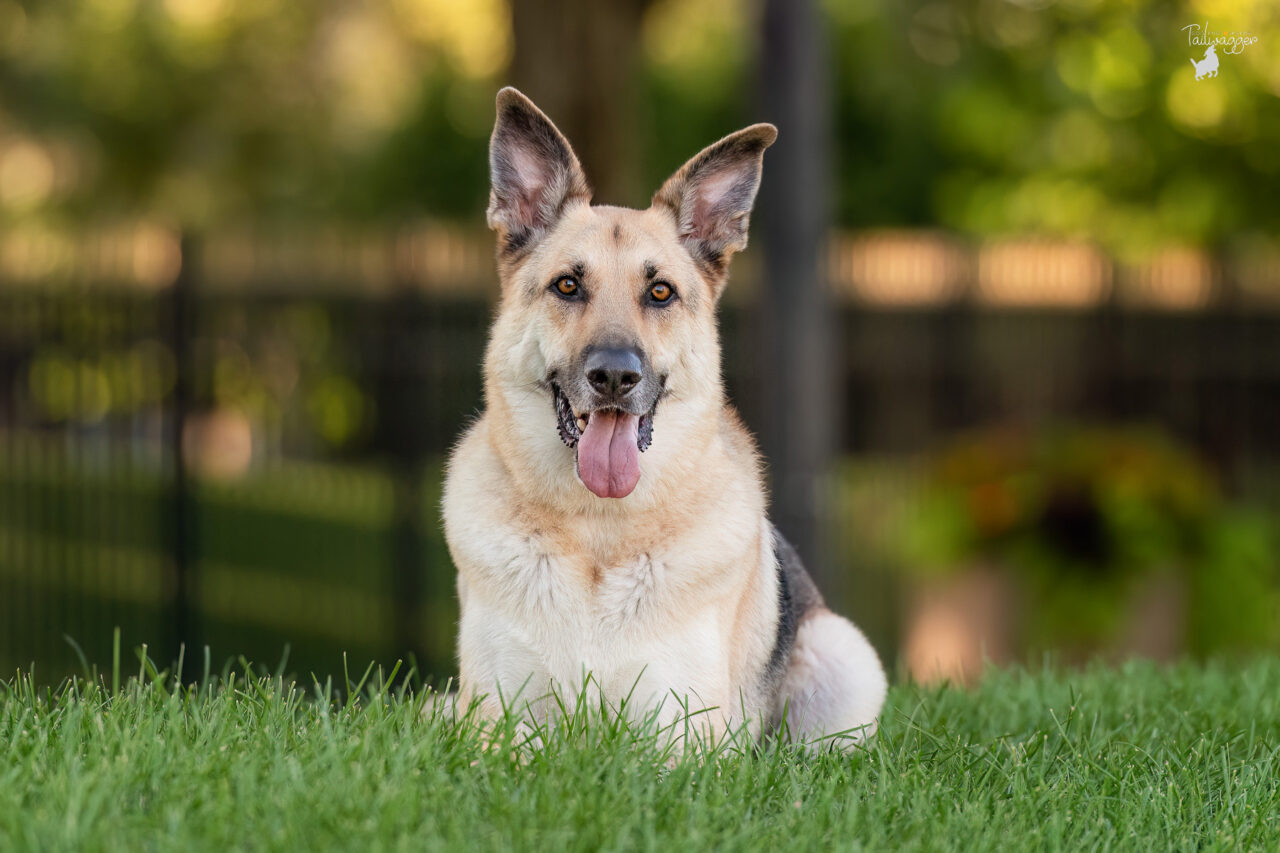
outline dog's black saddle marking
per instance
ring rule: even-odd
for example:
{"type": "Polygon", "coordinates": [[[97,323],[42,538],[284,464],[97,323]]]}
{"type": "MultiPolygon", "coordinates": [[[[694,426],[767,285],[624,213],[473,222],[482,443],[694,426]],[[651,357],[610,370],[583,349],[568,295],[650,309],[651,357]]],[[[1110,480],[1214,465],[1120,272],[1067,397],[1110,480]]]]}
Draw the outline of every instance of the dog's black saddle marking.
{"type": "Polygon", "coordinates": [[[768,666],[769,676],[778,685],[786,671],[800,623],[808,611],[824,604],[821,594],[803,565],[797,552],[776,528],[772,526],[773,548],[777,563],[777,578],[779,593],[779,616],[775,643],[768,666]]]}

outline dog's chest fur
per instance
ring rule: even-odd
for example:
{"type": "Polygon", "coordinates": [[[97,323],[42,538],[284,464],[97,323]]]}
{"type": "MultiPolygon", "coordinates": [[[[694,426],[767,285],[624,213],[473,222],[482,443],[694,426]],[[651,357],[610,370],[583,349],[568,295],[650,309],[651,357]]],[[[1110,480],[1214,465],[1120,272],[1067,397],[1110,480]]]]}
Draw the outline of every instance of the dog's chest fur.
{"type": "Polygon", "coordinates": [[[592,565],[594,560],[581,554],[555,553],[553,544],[531,537],[510,543],[510,551],[487,564],[486,596],[467,588],[467,621],[480,626],[481,641],[501,653],[492,663],[496,680],[505,685],[538,674],[565,687],[577,686],[588,672],[607,693],[616,695],[648,669],[649,680],[677,683],[704,680],[699,670],[722,654],[715,608],[679,602],[678,587],[670,577],[690,572],[675,556],[664,552],[639,554],[624,562],[592,565]]]}
{"type": "MultiPolygon", "coordinates": [[[[452,482],[446,513],[450,544],[459,566],[459,593],[461,598],[460,657],[465,679],[480,693],[499,687],[504,695],[538,699],[554,684],[571,693],[589,673],[594,686],[616,703],[629,696],[636,705],[647,705],[671,691],[719,705],[750,686],[734,666],[735,658],[744,671],[756,671],[770,650],[766,646],[744,650],[740,624],[748,608],[753,637],[772,640],[770,617],[777,604],[768,583],[776,570],[763,516],[747,504],[736,511],[712,512],[698,525],[645,526],[643,535],[630,528],[636,521],[610,517],[555,519],[529,517],[499,485],[498,465],[477,460],[470,471],[485,470],[494,476],[452,482]],[[466,508],[504,506],[508,512],[466,512],[466,508]]],[[[459,452],[487,457],[481,442],[466,442],[459,452]]]]}

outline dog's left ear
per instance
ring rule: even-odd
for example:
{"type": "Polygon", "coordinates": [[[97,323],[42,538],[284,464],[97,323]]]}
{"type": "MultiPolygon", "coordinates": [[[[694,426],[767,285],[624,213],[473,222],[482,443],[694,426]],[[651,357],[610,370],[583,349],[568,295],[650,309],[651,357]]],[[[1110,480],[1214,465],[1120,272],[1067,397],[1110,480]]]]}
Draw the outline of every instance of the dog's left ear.
{"type": "Polygon", "coordinates": [[[773,125],[764,123],[751,126],[728,136],[700,152],[671,177],[654,196],[653,205],[668,208],[675,217],[679,234],[693,258],[712,279],[724,276],[730,256],[747,245],[748,221],[761,178],[763,152],[776,140],[777,130],[773,125]]]}

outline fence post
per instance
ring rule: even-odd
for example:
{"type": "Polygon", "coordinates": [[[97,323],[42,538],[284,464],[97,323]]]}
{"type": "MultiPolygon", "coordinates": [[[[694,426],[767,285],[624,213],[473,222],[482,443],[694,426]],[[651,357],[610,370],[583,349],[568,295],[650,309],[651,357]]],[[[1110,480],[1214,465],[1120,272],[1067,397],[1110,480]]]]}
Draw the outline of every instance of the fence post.
{"type": "Polygon", "coordinates": [[[827,509],[824,496],[832,471],[835,420],[840,412],[832,329],[834,325],[826,275],[829,197],[827,64],[820,10],[815,0],[765,0],[760,51],[761,118],[779,125],[779,139],[766,155],[758,212],[764,244],[764,273],[757,312],[761,319],[760,378],[761,442],[768,461],[772,487],[771,516],[816,576],[832,573],[826,562],[823,516],[827,509]]]}
{"type": "Polygon", "coordinates": [[[173,472],[169,501],[170,553],[172,580],[169,605],[172,611],[173,638],[171,648],[172,662],[183,660],[183,671],[175,672],[175,676],[185,682],[189,673],[195,672],[195,656],[201,644],[197,597],[195,517],[183,440],[192,399],[193,369],[194,306],[199,264],[199,241],[195,234],[183,232],[180,242],[180,268],[170,290],[170,343],[175,365],[175,380],[170,402],[169,433],[167,438],[173,472]]]}
{"type": "Polygon", "coordinates": [[[423,309],[422,299],[410,282],[397,278],[394,294],[381,307],[382,350],[376,389],[379,442],[389,461],[393,490],[390,583],[392,596],[392,631],[396,654],[415,656],[421,666],[424,659],[423,632],[423,609],[425,560],[422,529],[424,514],[424,444],[422,427],[430,391],[422,382],[421,349],[417,342],[423,309]]]}

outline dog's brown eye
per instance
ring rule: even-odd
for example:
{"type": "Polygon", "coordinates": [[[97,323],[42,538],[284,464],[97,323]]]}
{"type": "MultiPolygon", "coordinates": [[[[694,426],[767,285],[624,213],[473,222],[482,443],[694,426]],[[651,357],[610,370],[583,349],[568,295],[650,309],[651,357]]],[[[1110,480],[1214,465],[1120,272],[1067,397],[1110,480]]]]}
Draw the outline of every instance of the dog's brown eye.
{"type": "Polygon", "coordinates": [[[674,290],[672,286],[664,282],[656,282],[649,288],[649,295],[652,301],[659,303],[667,303],[674,295],[674,290]]]}
{"type": "Polygon", "coordinates": [[[553,287],[560,295],[569,297],[577,295],[579,291],[579,284],[577,280],[571,276],[562,276],[554,282],[553,287]]]}

